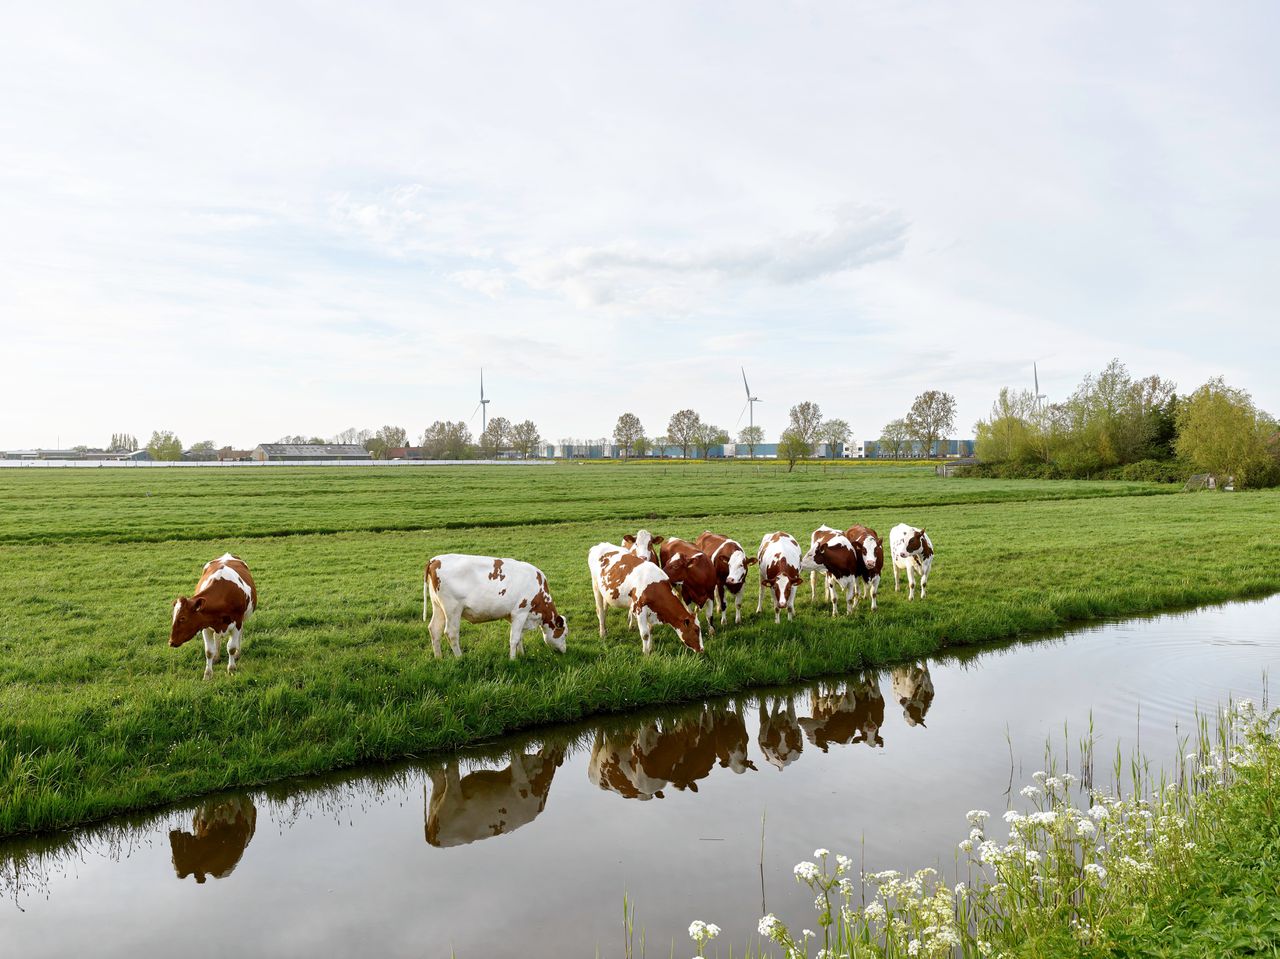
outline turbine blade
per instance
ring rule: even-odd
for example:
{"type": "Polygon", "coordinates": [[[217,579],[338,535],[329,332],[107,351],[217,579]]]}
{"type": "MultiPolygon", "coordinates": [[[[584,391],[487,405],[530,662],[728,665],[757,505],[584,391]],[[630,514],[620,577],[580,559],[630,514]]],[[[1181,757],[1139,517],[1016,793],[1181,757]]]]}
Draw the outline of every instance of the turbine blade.
{"type": "Polygon", "coordinates": [[[744,388],[749,399],[750,397],[750,393],[749,386],[747,382],[747,378],[745,376],[745,368],[740,367],[744,383],[744,388]]]}

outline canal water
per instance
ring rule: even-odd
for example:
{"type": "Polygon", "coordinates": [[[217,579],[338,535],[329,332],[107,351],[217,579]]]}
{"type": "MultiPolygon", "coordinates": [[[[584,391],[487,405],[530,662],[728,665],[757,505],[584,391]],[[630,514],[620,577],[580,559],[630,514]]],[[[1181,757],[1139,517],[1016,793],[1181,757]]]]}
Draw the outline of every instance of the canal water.
{"type": "Polygon", "coordinates": [[[797,926],[813,923],[812,905],[791,877],[792,866],[820,846],[851,855],[869,870],[937,867],[952,875],[957,841],[967,836],[965,810],[1019,808],[1018,791],[1044,763],[1046,744],[1077,773],[1080,740],[1093,731],[1097,783],[1104,786],[1117,748],[1172,765],[1196,715],[1236,697],[1263,698],[1267,671],[1280,660],[1280,597],[1076,629],[1055,637],[974,650],[800,687],[547,731],[448,757],[216,796],[179,808],[0,848],[0,956],[396,956],[439,957],[621,956],[624,893],[653,956],[692,954],[685,930],[693,918],[718,923],[739,952],[766,910],[797,926]]]}

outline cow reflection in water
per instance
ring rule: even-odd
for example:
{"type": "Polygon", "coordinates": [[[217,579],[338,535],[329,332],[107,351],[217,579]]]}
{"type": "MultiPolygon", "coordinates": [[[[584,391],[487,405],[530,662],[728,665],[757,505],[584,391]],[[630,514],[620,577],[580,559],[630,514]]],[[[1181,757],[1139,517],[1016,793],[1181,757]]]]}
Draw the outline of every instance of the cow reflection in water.
{"type": "Polygon", "coordinates": [[[810,742],[826,753],[830,744],[865,743],[872,748],[885,745],[880,730],[884,721],[885,706],[876,673],[867,672],[860,679],[829,687],[825,693],[821,684],[811,691],[811,716],[798,720],[810,742]]]}
{"type": "Polygon", "coordinates": [[[171,830],[169,834],[173,866],[180,880],[193,875],[197,883],[204,883],[207,877],[224,878],[233,872],[254,834],[256,823],[256,808],[248,796],[203,803],[193,812],[192,831],[171,830]]]}
{"type": "Polygon", "coordinates": [[[671,720],[645,722],[638,730],[620,733],[597,732],[588,768],[589,780],[603,790],[616,792],[625,798],[645,800],[664,797],[666,786],[697,793],[699,780],[706,778],[717,765],[739,774],[757,767],[747,756],[748,734],[741,708],[706,707],[694,715],[671,720]]]}
{"type": "Polygon", "coordinates": [[[535,819],[545,808],[552,777],[564,758],[564,748],[545,745],[534,754],[514,753],[508,766],[500,770],[477,770],[460,777],[457,763],[452,761],[430,771],[431,792],[427,807],[425,830],[426,841],[436,847],[453,847],[511,832],[535,819]]]}
{"type": "Polygon", "coordinates": [[[934,698],[934,687],[927,664],[922,662],[911,665],[895,668],[891,677],[893,693],[902,707],[904,716],[909,726],[925,726],[924,718],[934,698]]]}
{"type": "Polygon", "coordinates": [[[768,697],[762,696],[760,702],[758,745],[766,760],[780,771],[799,758],[803,748],[802,729],[796,717],[794,699],[790,696],[785,697],[785,708],[782,698],[774,698],[771,714],[768,697]]]}

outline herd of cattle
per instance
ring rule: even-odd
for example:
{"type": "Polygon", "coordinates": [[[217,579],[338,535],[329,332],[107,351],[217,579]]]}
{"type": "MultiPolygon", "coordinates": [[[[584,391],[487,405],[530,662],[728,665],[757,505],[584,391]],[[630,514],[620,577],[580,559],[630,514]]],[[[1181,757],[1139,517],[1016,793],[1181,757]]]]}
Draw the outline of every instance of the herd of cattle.
{"type": "MultiPolygon", "coordinates": [[[[798,715],[795,695],[759,696],[755,760],[752,756],[745,702],[709,703],[668,718],[608,724],[593,734],[585,770],[588,780],[600,790],[629,800],[661,800],[672,790],[698,793],[700,783],[719,769],[737,775],[760,770],[756,758],[781,771],[801,758],[806,744],[825,753],[834,745],[884,746],[885,702],[879,675],[870,671],[852,680],[818,684],[809,691],[809,715],[798,715]]],[[[435,847],[455,847],[507,834],[533,821],[545,810],[553,778],[574,749],[574,743],[552,739],[533,751],[512,749],[503,768],[481,768],[465,773],[455,757],[428,768],[429,795],[424,787],[424,830],[426,842],[435,847]]],[[[172,863],[178,878],[225,878],[234,870],[256,830],[256,808],[247,794],[203,802],[193,813],[191,828],[170,831],[172,863]]],[[[916,663],[891,670],[891,690],[908,726],[922,726],[935,694],[927,663],[916,663]]]]}
{"type": "MultiPolygon", "coordinates": [[[[641,637],[644,654],[651,653],[653,626],[669,625],[689,649],[703,653],[701,614],[709,635],[715,635],[714,610],[718,603],[721,626],[727,622],[727,597],[733,597],[735,623],[741,623],[741,600],[749,566],[758,566],[761,581],[756,613],[762,612],[765,592],[771,595],[776,624],[784,611],[794,620],[795,595],[805,573],[810,573],[811,599],[817,600],[817,578],[822,575],[833,616],[838,614],[838,593],[844,593],[846,614],[865,596],[874,611],[884,560],[883,542],[874,530],[857,524],[843,531],[824,525],[812,532],[809,550],[802,555],[796,538],[782,530],[764,535],[755,556],[749,556],[737,540],[706,530],[694,542],[652,535],[646,530],[624,537],[622,545],[599,543],[587,552],[600,636],[604,638],[607,609],[625,608],[641,637]]],[[[523,651],[524,632],[540,630],[546,643],[560,653],[565,651],[567,625],[553,601],[545,574],[534,565],[516,559],[445,553],[432,558],[423,571],[423,620],[428,620],[434,655],[442,657],[441,636],[447,636],[455,656],[461,656],[460,624],[507,620],[510,625],[509,652],[513,660],[523,651]]],[[[177,598],[173,606],[170,646],[178,647],[201,633],[205,649],[205,679],[211,678],[225,637],[230,673],[238,667],[244,622],[257,607],[257,587],[244,561],[227,553],[205,565],[193,596],[177,598]]],[[[924,529],[898,523],[891,531],[889,544],[896,592],[902,570],[908,582],[908,599],[914,599],[917,579],[924,599],[934,548],[924,529]]]]}

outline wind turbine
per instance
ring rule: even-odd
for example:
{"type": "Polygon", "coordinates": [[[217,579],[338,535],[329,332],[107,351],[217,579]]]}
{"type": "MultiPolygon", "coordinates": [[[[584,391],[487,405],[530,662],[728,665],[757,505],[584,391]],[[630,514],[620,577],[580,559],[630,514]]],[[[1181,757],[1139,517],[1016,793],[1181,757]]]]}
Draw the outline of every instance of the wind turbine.
{"type": "Polygon", "coordinates": [[[485,397],[484,389],[483,368],[481,368],[480,375],[480,398],[477,406],[473,413],[472,420],[476,411],[480,411],[482,415],[482,435],[487,429],[487,406],[490,400],[485,397]]]}
{"type": "MultiPolygon", "coordinates": [[[[753,429],[754,425],[754,403],[762,402],[759,398],[752,395],[745,374],[745,369],[740,367],[742,374],[746,399],[743,412],[749,412],[749,424],[753,429]]],[[[740,423],[742,414],[741,412],[737,422],[740,423]]]]}
{"type": "Polygon", "coordinates": [[[1041,401],[1048,396],[1039,392],[1038,375],[1038,369],[1036,364],[1033,360],[1034,392],[1034,397],[1035,407],[1037,411],[1041,408],[1041,401]]]}

